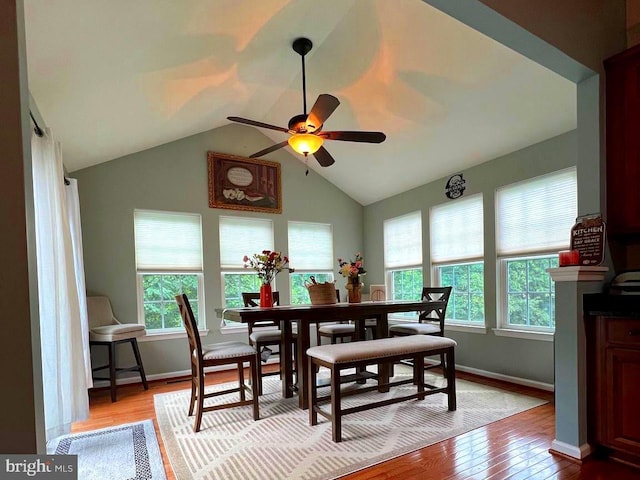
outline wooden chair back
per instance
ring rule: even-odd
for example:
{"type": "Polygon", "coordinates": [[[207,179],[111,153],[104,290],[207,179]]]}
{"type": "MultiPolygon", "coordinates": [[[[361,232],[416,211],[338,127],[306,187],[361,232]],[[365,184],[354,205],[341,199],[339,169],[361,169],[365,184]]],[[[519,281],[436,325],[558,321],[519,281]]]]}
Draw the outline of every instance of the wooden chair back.
{"type": "MultiPolygon", "coordinates": [[[[259,307],[260,292],[243,292],[242,294],[243,302],[245,307],[259,307]]],[[[254,328],[275,327],[280,328],[280,322],[273,320],[266,320],[264,321],[252,322],[248,323],[248,331],[249,335],[252,333],[254,328]]],[[[275,305],[279,305],[280,299],[278,290],[272,292],[274,306],[275,305]]]]}
{"type": "Polygon", "coordinates": [[[418,317],[420,323],[432,323],[440,327],[440,335],[444,335],[444,324],[448,302],[452,289],[451,285],[447,287],[424,287],[422,293],[422,301],[435,301],[444,302],[444,307],[432,307],[420,312],[418,317]]]}
{"type": "Polygon", "coordinates": [[[203,355],[202,347],[196,320],[186,294],[183,294],[175,296],[187,335],[190,349],[190,356],[192,360],[192,367],[198,368],[202,366],[201,364],[203,355]]]}

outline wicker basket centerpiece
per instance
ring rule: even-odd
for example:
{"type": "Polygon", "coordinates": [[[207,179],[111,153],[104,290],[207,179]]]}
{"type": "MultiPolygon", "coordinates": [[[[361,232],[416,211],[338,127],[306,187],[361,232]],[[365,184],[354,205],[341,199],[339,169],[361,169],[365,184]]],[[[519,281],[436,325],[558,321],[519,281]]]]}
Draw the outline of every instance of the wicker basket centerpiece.
{"type": "Polygon", "coordinates": [[[310,299],[312,305],[316,305],[335,304],[337,300],[335,282],[316,283],[312,281],[305,281],[305,285],[308,291],[310,299]]]}

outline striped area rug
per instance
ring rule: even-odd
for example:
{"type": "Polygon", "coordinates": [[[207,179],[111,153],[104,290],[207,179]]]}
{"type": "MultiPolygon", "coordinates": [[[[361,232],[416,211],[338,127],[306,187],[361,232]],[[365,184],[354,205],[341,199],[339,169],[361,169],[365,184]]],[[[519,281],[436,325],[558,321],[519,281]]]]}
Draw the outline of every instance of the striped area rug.
{"type": "MultiPolygon", "coordinates": [[[[308,412],[298,409],[297,398],[282,399],[278,377],[265,377],[264,394],[260,399],[260,421],[252,421],[251,407],[235,408],[203,414],[202,430],[196,434],[192,431],[193,417],[187,417],[190,394],[189,390],[154,395],[155,408],[163,442],[177,479],[272,480],[328,480],[365,468],[546,403],[542,400],[501,390],[462,380],[457,381],[457,411],[449,413],[445,394],[432,395],[421,401],[409,401],[353,414],[343,418],[343,442],[332,443],[330,423],[321,416],[317,427],[308,425],[308,412]]],[[[371,392],[360,398],[375,396],[377,401],[384,395],[402,395],[416,388],[408,385],[394,388],[387,394],[371,392]]],[[[359,396],[346,398],[344,404],[357,404],[359,396]]],[[[437,385],[441,380],[429,375],[428,382],[437,385]]],[[[222,389],[223,384],[210,389],[222,389]]],[[[354,385],[345,388],[358,388],[354,385]]]]}

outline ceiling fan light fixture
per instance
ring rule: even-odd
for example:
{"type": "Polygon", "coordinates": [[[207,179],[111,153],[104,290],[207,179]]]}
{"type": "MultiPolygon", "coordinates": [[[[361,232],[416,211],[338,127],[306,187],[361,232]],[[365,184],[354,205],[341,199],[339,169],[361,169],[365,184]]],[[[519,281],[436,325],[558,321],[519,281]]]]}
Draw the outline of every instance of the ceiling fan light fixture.
{"type": "Polygon", "coordinates": [[[323,139],[316,135],[305,133],[301,133],[299,134],[294,134],[289,137],[288,142],[289,144],[296,152],[306,156],[307,155],[315,153],[323,144],[323,139]]]}

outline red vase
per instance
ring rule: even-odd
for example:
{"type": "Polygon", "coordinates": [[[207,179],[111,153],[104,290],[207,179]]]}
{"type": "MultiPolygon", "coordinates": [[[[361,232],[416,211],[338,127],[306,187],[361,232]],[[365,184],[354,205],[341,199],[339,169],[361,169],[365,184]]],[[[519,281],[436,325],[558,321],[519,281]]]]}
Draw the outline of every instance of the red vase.
{"type": "Polygon", "coordinates": [[[273,299],[272,288],[271,284],[262,284],[260,287],[260,307],[268,308],[273,307],[273,299]]]}

